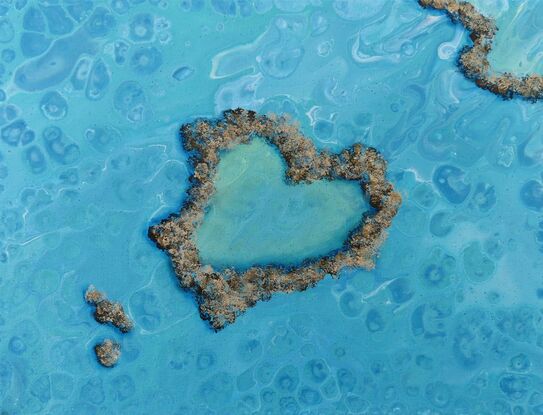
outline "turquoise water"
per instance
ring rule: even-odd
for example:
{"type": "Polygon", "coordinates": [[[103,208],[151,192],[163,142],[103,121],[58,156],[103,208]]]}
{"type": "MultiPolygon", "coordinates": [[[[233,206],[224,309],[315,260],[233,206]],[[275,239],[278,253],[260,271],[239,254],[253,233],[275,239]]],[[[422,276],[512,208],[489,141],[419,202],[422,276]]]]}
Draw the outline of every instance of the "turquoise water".
{"type": "MultiPolygon", "coordinates": [[[[540,414],[543,410],[543,277],[543,178],[542,103],[504,101],[467,81],[455,68],[456,53],[469,41],[464,31],[439,13],[422,10],[415,0],[197,1],[29,2],[14,0],[0,3],[1,108],[0,123],[0,409],[9,414],[363,414],[540,414]],[[167,257],[147,239],[147,227],[180,208],[191,172],[178,140],[178,126],[197,117],[215,117],[224,109],[238,106],[293,115],[318,148],[336,152],[358,141],[377,147],[389,161],[390,179],[405,199],[373,271],[345,270],[338,280],[328,278],[306,292],[277,296],[255,307],[218,334],[200,319],[192,297],[178,289],[167,257]],[[125,337],[94,321],[82,295],[90,282],[125,304],[137,327],[125,337]],[[91,347],[106,336],[121,341],[123,354],[116,368],[99,367],[91,347]]],[[[521,25],[510,30],[538,37],[537,26],[521,25]]],[[[513,7],[533,1],[489,2],[513,7]]]]}
{"type": "Polygon", "coordinates": [[[307,259],[328,254],[341,248],[349,233],[362,222],[362,214],[370,209],[364,198],[358,182],[336,181],[318,181],[311,184],[289,185],[285,179],[286,164],[277,150],[260,138],[254,138],[250,144],[240,146],[222,156],[215,183],[216,192],[210,200],[209,209],[202,224],[198,229],[196,235],[197,246],[203,262],[218,268],[233,267],[242,269],[258,264],[296,265],[307,259]]]}

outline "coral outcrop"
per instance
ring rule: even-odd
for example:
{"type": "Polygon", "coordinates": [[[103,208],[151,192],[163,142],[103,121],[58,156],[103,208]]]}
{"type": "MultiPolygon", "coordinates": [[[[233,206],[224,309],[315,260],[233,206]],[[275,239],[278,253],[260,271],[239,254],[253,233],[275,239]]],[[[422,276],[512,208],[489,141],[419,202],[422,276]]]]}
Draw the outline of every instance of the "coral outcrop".
{"type": "Polygon", "coordinates": [[[110,323],[119,329],[123,333],[129,332],[133,327],[133,323],[132,321],[125,312],[123,306],[119,303],[113,302],[107,299],[104,293],[97,291],[93,285],[90,285],[85,294],[85,300],[90,304],[95,306],[94,316],[96,321],[102,324],[110,323]]]}
{"type": "Polygon", "coordinates": [[[453,22],[459,22],[469,31],[473,45],[465,47],[460,54],[458,62],[460,68],[466,77],[474,81],[478,86],[502,97],[508,99],[519,96],[532,101],[536,101],[543,98],[543,76],[534,74],[519,77],[509,73],[492,73],[488,59],[497,30],[495,22],[490,18],[483,15],[469,2],[454,0],[418,0],[421,7],[445,11],[453,22]]]}
{"type": "Polygon", "coordinates": [[[106,339],[101,343],[95,345],[94,349],[99,363],[105,367],[110,367],[114,366],[117,362],[121,354],[121,348],[120,344],[110,339],[106,339]]]}
{"type": "Polygon", "coordinates": [[[218,121],[199,120],[181,127],[183,148],[189,153],[193,170],[186,199],[180,212],[149,228],[149,237],[169,255],[181,286],[194,293],[198,303],[201,317],[209,321],[213,329],[218,330],[235,321],[238,315],[262,300],[269,300],[273,293],[301,291],[313,286],[327,275],[337,276],[342,267],[363,267],[369,269],[374,267],[374,257],[401,203],[401,197],[386,179],[386,162],[375,149],[356,144],[338,154],[317,150],[310,139],[303,136],[297,127],[289,122],[285,117],[261,115],[249,110],[238,109],[226,111],[218,121]],[[214,191],[214,179],[222,152],[240,144],[249,143],[254,136],[259,136],[278,149],[287,164],[286,179],[290,184],[309,183],[318,180],[350,180],[358,182],[369,199],[372,211],[361,215],[360,224],[352,232],[341,249],[327,256],[305,260],[300,266],[254,266],[244,271],[229,268],[221,271],[215,270],[211,265],[202,263],[193,237],[196,229],[204,218],[205,210],[214,191]]]}

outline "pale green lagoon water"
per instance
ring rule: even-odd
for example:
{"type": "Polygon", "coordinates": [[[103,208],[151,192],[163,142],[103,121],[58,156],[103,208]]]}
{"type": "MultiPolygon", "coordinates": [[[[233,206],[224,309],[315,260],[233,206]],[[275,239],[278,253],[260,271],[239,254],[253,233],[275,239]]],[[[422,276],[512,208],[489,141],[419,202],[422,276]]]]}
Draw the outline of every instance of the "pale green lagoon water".
{"type": "Polygon", "coordinates": [[[243,144],[224,154],[219,164],[216,182],[216,192],[212,198],[203,224],[197,231],[196,240],[203,261],[220,268],[231,266],[244,268],[254,264],[296,264],[307,258],[323,255],[340,248],[351,230],[355,228],[362,219],[362,214],[369,209],[358,182],[338,181],[320,181],[309,184],[288,184],[285,177],[286,165],[278,150],[260,138],[256,138],[249,144],[243,144]]]}

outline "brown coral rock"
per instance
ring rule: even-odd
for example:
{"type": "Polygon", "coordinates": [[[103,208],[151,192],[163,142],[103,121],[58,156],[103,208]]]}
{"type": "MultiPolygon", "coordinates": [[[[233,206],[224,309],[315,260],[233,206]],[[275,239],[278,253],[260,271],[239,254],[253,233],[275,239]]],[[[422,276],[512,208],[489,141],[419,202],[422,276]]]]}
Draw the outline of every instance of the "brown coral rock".
{"type": "Polygon", "coordinates": [[[129,332],[133,327],[133,323],[124,310],[122,305],[119,303],[113,302],[107,299],[104,293],[97,291],[93,285],[90,285],[85,294],[85,300],[96,307],[94,314],[95,320],[102,324],[109,323],[120,329],[119,330],[124,333],[129,332]]]}
{"type": "Polygon", "coordinates": [[[121,354],[121,348],[120,344],[110,339],[105,339],[102,343],[98,344],[94,347],[95,353],[100,364],[106,367],[110,367],[114,366],[117,362],[121,354]]]}
{"type": "Polygon", "coordinates": [[[519,96],[534,102],[543,98],[543,76],[534,74],[522,77],[518,77],[509,73],[491,74],[488,55],[492,49],[494,38],[498,29],[492,19],[481,14],[471,3],[455,0],[418,0],[422,7],[445,11],[452,21],[458,21],[469,31],[473,45],[464,48],[459,57],[458,63],[465,76],[474,81],[476,85],[506,99],[510,99],[515,96],[519,96]]]}
{"type": "Polygon", "coordinates": [[[187,198],[180,212],[149,228],[149,237],[169,255],[181,286],[194,294],[199,305],[200,314],[216,331],[233,322],[237,316],[260,301],[270,299],[273,293],[302,291],[315,285],[328,274],[336,276],[342,267],[362,267],[370,269],[374,266],[374,257],[401,203],[401,197],[386,179],[386,162],[376,150],[357,144],[339,154],[331,154],[323,151],[319,152],[310,140],[302,135],[298,128],[283,117],[262,115],[243,109],[225,111],[222,119],[215,122],[202,120],[181,127],[184,149],[190,153],[194,172],[190,180],[191,186],[187,192],[187,198]],[[308,183],[318,180],[356,180],[367,195],[374,210],[361,216],[360,224],[350,235],[340,250],[328,256],[307,260],[300,266],[255,266],[242,272],[231,268],[218,272],[208,264],[202,264],[193,237],[194,232],[204,218],[204,212],[215,189],[213,183],[220,157],[221,151],[231,149],[238,144],[250,142],[255,135],[261,137],[279,150],[287,165],[286,178],[291,184],[308,183]]]}

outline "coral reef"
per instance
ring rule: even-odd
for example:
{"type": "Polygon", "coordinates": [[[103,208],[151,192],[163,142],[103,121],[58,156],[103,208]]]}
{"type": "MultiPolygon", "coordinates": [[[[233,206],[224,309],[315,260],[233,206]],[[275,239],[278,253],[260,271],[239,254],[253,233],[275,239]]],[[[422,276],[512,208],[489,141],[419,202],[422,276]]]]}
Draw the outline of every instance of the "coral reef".
{"type": "Polygon", "coordinates": [[[97,291],[93,285],[90,285],[85,294],[85,300],[96,307],[94,314],[95,320],[102,324],[110,323],[119,329],[123,333],[129,332],[133,327],[133,322],[124,311],[123,306],[119,303],[113,302],[107,299],[104,293],[97,291]]]}
{"type": "Polygon", "coordinates": [[[110,339],[106,339],[101,343],[95,345],[94,349],[99,363],[105,367],[110,367],[114,366],[117,362],[121,354],[121,348],[120,344],[110,339]]]}
{"type": "Polygon", "coordinates": [[[179,281],[182,287],[193,292],[198,302],[201,317],[209,321],[214,330],[219,330],[235,320],[238,315],[262,300],[268,300],[273,293],[301,291],[313,286],[327,275],[337,276],[342,267],[362,267],[370,269],[374,266],[373,258],[385,237],[388,228],[401,203],[401,197],[386,179],[386,162],[375,149],[356,144],[338,154],[317,150],[309,139],[303,136],[297,127],[288,122],[287,118],[273,115],[265,116],[243,109],[225,111],[222,119],[215,122],[198,120],[181,128],[184,149],[190,153],[190,161],[194,169],[185,201],[180,212],[149,228],[149,237],[170,256],[179,281]],[[243,272],[230,268],[219,272],[209,265],[202,264],[193,237],[195,230],[203,220],[205,210],[214,191],[213,181],[222,151],[230,149],[237,145],[250,142],[256,134],[278,149],[287,164],[286,179],[291,184],[308,183],[318,180],[357,180],[367,196],[374,211],[362,215],[360,224],[350,235],[341,249],[328,256],[306,260],[299,266],[282,267],[274,266],[254,266],[243,272]]]}
{"type": "Polygon", "coordinates": [[[478,86],[502,97],[508,99],[519,96],[532,101],[536,101],[543,98],[543,76],[534,74],[518,77],[510,73],[492,73],[488,59],[497,30],[498,30],[493,20],[483,15],[471,4],[465,1],[449,0],[418,0],[422,7],[445,11],[452,21],[461,23],[469,32],[473,45],[465,47],[460,54],[458,63],[465,76],[475,82],[478,86]]]}

